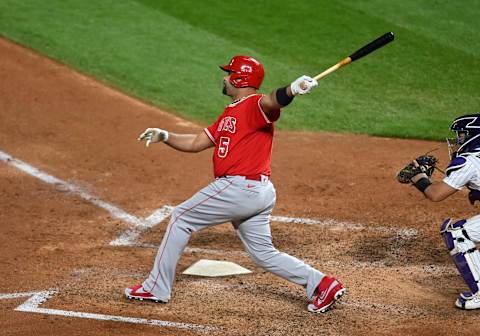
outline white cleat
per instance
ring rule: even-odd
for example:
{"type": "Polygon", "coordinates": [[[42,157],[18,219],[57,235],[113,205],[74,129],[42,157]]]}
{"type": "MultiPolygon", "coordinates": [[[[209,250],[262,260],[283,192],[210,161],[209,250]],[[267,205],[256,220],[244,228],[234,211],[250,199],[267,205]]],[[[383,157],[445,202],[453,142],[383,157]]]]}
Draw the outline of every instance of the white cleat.
{"type": "Polygon", "coordinates": [[[474,294],[470,292],[465,292],[460,294],[455,303],[455,305],[459,308],[463,309],[468,310],[480,309],[480,292],[478,292],[474,294]]]}

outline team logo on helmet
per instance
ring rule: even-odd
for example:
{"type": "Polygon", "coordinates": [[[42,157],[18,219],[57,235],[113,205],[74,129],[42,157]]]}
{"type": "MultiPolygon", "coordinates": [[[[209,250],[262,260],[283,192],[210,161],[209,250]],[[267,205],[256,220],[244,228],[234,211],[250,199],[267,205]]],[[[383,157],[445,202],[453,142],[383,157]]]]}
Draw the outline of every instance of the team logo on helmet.
{"type": "Polygon", "coordinates": [[[252,67],[248,65],[242,65],[241,67],[241,71],[243,72],[247,72],[251,73],[252,71],[252,67]]]}

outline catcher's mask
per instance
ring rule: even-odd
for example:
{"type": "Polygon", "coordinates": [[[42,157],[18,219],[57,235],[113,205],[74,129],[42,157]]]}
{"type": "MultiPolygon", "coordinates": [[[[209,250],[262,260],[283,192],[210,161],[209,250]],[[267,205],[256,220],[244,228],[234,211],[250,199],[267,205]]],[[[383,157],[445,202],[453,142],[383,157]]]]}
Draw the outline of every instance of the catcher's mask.
{"type": "Polygon", "coordinates": [[[472,114],[458,117],[453,122],[450,128],[450,130],[456,133],[456,138],[447,138],[447,142],[450,156],[452,159],[460,155],[472,155],[470,154],[479,155],[480,153],[480,114],[472,114]]]}
{"type": "Polygon", "coordinates": [[[262,83],[264,76],[264,68],[262,64],[253,58],[248,56],[234,56],[228,64],[219,67],[230,74],[229,81],[235,88],[252,87],[258,90],[262,83]]]}

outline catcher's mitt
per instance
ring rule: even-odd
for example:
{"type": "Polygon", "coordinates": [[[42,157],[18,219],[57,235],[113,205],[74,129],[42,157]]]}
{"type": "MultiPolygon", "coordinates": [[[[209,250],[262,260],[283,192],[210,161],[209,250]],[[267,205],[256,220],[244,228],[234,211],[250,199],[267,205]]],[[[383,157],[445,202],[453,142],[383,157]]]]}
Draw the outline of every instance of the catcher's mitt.
{"type": "Polygon", "coordinates": [[[397,180],[401,183],[411,183],[411,179],[416,175],[421,173],[425,173],[429,178],[431,177],[438,161],[437,157],[430,155],[423,155],[416,158],[415,161],[419,164],[416,166],[414,162],[410,163],[401,170],[397,175],[397,180]]]}

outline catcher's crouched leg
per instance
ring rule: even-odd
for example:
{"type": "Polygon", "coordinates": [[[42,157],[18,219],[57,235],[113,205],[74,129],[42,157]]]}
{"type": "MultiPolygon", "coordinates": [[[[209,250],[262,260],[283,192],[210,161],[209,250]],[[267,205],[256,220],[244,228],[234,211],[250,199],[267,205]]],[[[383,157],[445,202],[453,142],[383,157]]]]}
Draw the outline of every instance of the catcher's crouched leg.
{"type": "Polygon", "coordinates": [[[455,303],[457,307],[465,309],[476,309],[480,308],[480,294],[479,290],[480,274],[480,252],[476,249],[475,244],[470,238],[465,227],[467,220],[459,220],[453,224],[451,219],[447,219],[442,224],[441,229],[441,233],[445,241],[447,247],[460,274],[463,278],[471,292],[462,293],[455,303]]]}

